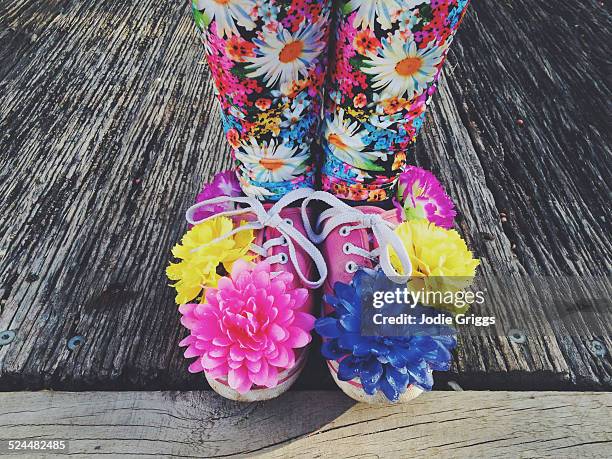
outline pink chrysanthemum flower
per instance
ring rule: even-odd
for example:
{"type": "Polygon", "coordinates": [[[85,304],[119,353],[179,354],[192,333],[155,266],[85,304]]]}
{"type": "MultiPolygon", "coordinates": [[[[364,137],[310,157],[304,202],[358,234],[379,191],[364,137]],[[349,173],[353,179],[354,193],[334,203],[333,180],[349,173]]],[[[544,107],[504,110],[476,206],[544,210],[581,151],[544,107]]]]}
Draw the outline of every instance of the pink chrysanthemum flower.
{"type": "Polygon", "coordinates": [[[178,308],[182,315],[181,323],[192,332],[179,344],[186,347],[185,358],[198,357],[189,367],[190,372],[206,371],[208,376],[217,379],[226,377],[230,388],[245,394],[254,385],[274,388],[278,383],[279,372],[293,367],[296,361],[294,350],[306,346],[311,340],[310,332],[313,328],[315,317],[300,310],[307,299],[307,290],[302,288],[292,288],[293,275],[285,272],[275,276],[271,273],[269,264],[265,262],[254,264],[240,260],[234,263],[231,276],[219,279],[218,288],[210,288],[205,292],[206,304],[187,304],[178,308]]]}
{"type": "Polygon", "coordinates": [[[431,172],[415,166],[410,166],[399,176],[398,187],[398,196],[399,203],[395,203],[401,213],[405,220],[417,219],[426,219],[439,227],[448,229],[452,228],[456,214],[453,203],[438,180],[431,172]]]}
{"type": "MultiPolygon", "coordinates": [[[[237,177],[235,171],[229,170],[215,175],[211,183],[205,184],[202,190],[198,195],[195,202],[197,203],[220,196],[239,196],[243,194],[237,177]]],[[[198,209],[193,216],[195,220],[200,220],[223,211],[232,210],[233,203],[229,201],[224,203],[207,205],[198,209]]]]}

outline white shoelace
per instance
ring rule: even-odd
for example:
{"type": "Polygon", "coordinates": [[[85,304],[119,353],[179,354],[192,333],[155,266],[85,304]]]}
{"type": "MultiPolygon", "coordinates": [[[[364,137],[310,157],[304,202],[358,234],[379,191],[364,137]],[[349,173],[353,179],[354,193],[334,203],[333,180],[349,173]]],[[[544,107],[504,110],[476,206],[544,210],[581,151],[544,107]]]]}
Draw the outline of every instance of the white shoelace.
{"type": "MultiPolygon", "coordinates": [[[[252,242],[250,249],[271,264],[277,263],[284,264],[291,261],[296,272],[306,287],[313,289],[320,287],[327,276],[327,266],[318,248],[306,237],[297,230],[290,219],[283,219],[279,213],[288,205],[314,194],[314,189],[301,188],[286,194],[267,211],[259,200],[253,197],[235,197],[221,196],[197,203],[189,208],[186,213],[186,219],[191,225],[196,225],[220,216],[228,217],[246,214],[254,214],[257,219],[246,223],[194,250],[200,250],[210,245],[230,237],[242,231],[253,230],[261,230],[267,227],[276,229],[282,236],[270,239],[260,246],[252,242]],[[244,205],[234,210],[224,211],[199,220],[194,219],[195,212],[199,209],[208,205],[224,203],[229,201],[244,205]],[[299,266],[296,253],[296,245],[300,247],[312,260],[319,273],[319,278],[315,280],[309,280],[299,266]],[[270,251],[273,247],[287,245],[289,253],[289,261],[285,252],[269,256],[270,251]]],[[[310,227],[308,217],[303,223],[310,227]]],[[[306,215],[305,210],[301,215],[306,215]]]]}
{"type": "Polygon", "coordinates": [[[390,279],[399,284],[404,284],[408,282],[412,269],[411,261],[404,245],[398,235],[394,233],[394,225],[384,220],[379,214],[366,214],[350,206],[327,192],[317,191],[305,199],[302,205],[302,216],[307,234],[315,244],[320,244],[334,230],[341,225],[340,234],[347,236],[351,231],[359,229],[371,229],[374,238],[379,248],[369,251],[349,243],[342,248],[346,254],[352,253],[369,259],[380,265],[384,272],[390,279]],[[317,227],[322,230],[319,233],[315,232],[306,218],[306,209],[311,201],[322,201],[331,207],[321,214],[318,220],[317,227]],[[389,246],[393,247],[401,263],[405,275],[400,274],[392,265],[388,248],[389,246]]]}

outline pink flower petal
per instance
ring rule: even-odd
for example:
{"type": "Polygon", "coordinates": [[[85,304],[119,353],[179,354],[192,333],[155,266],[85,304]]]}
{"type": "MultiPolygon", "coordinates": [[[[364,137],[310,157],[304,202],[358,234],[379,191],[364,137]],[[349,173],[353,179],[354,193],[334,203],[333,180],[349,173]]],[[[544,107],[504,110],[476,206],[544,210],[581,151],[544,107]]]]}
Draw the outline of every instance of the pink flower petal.
{"type": "Polygon", "coordinates": [[[247,349],[245,349],[245,355],[247,359],[253,362],[258,361],[261,357],[260,353],[259,352],[247,349]]]}
{"type": "Polygon", "coordinates": [[[199,350],[194,346],[190,346],[185,350],[184,355],[185,358],[190,358],[195,357],[201,355],[201,351],[199,350]]]}
{"type": "Polygon", "coordinates": [[[226,347],[214,347],[208,351],[208,355],[211,357],[216,358],[226,358],[228,353],[228,348],[226,347]]]}
{"type": "Polygon", "coordinates": [[[190,364],[188,368],[188,371],[191,373],[198,373],[204,371],[204,369],[201,364],[201,360],[199,359],[197,359],[197,360],[190,364]]]}
{"type": "Polygon", "coordinates": [[[310,314],[302,312],[295,312],[293,321],[292,326],[300,328],[306,331],[311,331],[314,327],[315,317],[310,314]]]}
{"type": "Polygon", "coordinates": [[[206,375],[214,379],[217,379],[228,376],[229,368],[227,365],[222,365],[220,366],[215,368],[211,370],[206,370],[206,375]]]}
{"type": "Polygon", "coordinates": [[[215,296],[217,294],[217,290],[233,289],[233,285],[232,280],[226,277],[222,277],[218,282],[217,287],[217,289],[209,289],[208,288],[206,297],[208,298],[209,295],[215,296]]]}
{"type": "Polygon", "coordinates": [[[266,382],[262,385],[269,388],[275,387],[278,385],[279,377],[277,367],[269,366],[268,371],[266,382]]]}
{"type": "Polygon", "coordinates": [[[199,350],[203,351],[207,351],[216,348],[210,341],[201,340],[197,340],[195,343],[195,347],[199,350]]]}
{"type": "Polygon", "coordinates": [[[288,333],[280,326],[275,323],[273,323],[268,327],[266,331],[268,335],[276,341],[283,341],[288,337],[288,333]]]}
{"type": "Polygon", "coordinates": [[[222,336],[216,336],[212,341],[213,344],[217,346],[228,346],[232,344],[232,341],[227,338],[228,337],[222,336]]]}
{"type": "Polygon", "coordinates": [[[267,289],[270,284],[270,277],[268,273],[266,272],[258,272],[254,274],[253,279],[253,283],[256,288],[261,289],[267,289]]]}
{"type": "Polygon", "coordinates": [[[236,280],[242,273],[246,271],[247,272],[252,268],[252,264],[244,260],[240,259],[233,263],[231,277],[232,280],[236,280]]]}
{"type": "Polygon", "coordinates": [[[294,350],[290,348],[287,349],[288,355],[288,361],[286,365],[285,364],[285,368],[289,369],[294,367],[296,363],[296,354],[294,350]]]}
{"type": "Polygon", "coordinates": [[[261,363],[260,368],[256,371],[249,371],[249,377],[254,384],[261,386],[266,386],[269,381],[269,377],[270,367],[264,359],[261,363]]]}
{"type": "Polygon", "coordinates": [[[182,340],[179,344],[180,347],[184,347],[194,343],[198,340],[194,337],[195,336],[189,335],[187,337],[182,340]]]}
{"type": "Polygon", "coordinates": [[[184,326],[193,330],[200,339],[211,340],[220,334],[219,322],[215,316],[209,315],[205,315],[196,321],[191,322],[191,328],[185,323],[181,320],[184,326]]]}
{"type": "Polygon", "coordinates": [[[228,367],[234,369],[241,368],[239,367],[243,366],[243,362],[241,361],[228,360],[228,367]]]}
{"type": "Polygon", "coordinates": [[[291,295],[287,294],[279,294],[281,295],[276,295],[274,298],[274,307],[275,307],[280,310],[283,309],[288,308],[289,305],[291,301],[291,295]]]}
{"type": "Polygon", "coordinates": [[[293,291],[292,296],[292,298],[294,302],[294,309],[298,309],[302,307],[305,303],[306,302],[308,297],[308,293],[307,289],[300,288],[293,291]]]}
{"type": "Polygon", "coordinates": [[[259,360],[255,362],[253,362],[246,360],[246,366],[250,373],[256,373],[260,371],[262,367],[262,359],[259,360]]]}
{"type": "Polygon", "coordinates": [[[178,309],[181,314],[183,315],[187,315],[191,313],[195,307],[195,304],[182,304],[184,305],[180,305],[178,309]]]}
{"type": "Polygon", "coordinates": [[[201,359],[201,361],[203,368],[207,370],[215,368],[226,363],[226,359],[224,358],[215,358],[208,355],[203,355],[201,359]]]}
{"type": "Polygon", "coordinates": [[[289,327],[290,336],[285,343],[293,348],[300,348],[306,346],[312,340],[310,333],[305,331],[300,328],[294,327],[289,327]]]}
{"type": "Polygon", "coordinates": [[[230,349],[230,356],[233,360],[237,361],[241,361],[245,359],[245,354],[244,350],[240,348],[241,347],[237,345],[233,345],[230,349]]]}
{"type": "Polygon", "coordinates": [[[247,369],[244,367],[240,367],[235,369],[230,369],[228,373],[228,383],[231,388],[237,391],[242,394],[248,392],[252,386],[252,382],[249,380],[248,373],[247,369]]]}
{"type": "Polygon", "coordinates": [[[291,309],[288,308],[284,309],[279,309],[278,318],[277,316],[276,322],[280,324],[284,324],[288,323],[293,320],[294,316],[294,311],[291,309]]]}
{"type": "Polygon", "coordinates": [[[271,283],[269,290],[270,294],[274,296],[277,296],[285,293],[286,289],[286,284],[283,282],[278,280],[278,276],[271,283]]]}
{"type": "Polygon", "coordinates": [[[256,294],[257,290],[257,289],[254,284],[250,283],[244,287],[242,292],[242,296],[250,298],[252,301],[256,294]]]}
{"type": "Polygon", "coordinates": [[[268,361],[271,365],[282,368],[287,368],[290,361],[289,351],[284,347],[282,346],[277,348],[277,356],[274,358],[269,358],[268,361]]]}

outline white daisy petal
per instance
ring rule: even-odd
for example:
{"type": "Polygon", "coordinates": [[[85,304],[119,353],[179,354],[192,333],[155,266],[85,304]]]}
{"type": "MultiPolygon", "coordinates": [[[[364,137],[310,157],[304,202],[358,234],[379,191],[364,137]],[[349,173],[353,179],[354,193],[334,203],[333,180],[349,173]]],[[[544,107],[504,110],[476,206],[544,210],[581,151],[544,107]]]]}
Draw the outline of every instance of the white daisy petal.
{"type": "Polygon", "coordinates": [[[253,9],[255,2],[251,0],[197,0],[196,7],[199,10],[204,10],[207,16],[212,20],[216,20],[217,34],[221,37],[235,35],[239,35],[236,23],[248,30],[252,30],[256,25],[249,15],[249,11],[253,9]]]}
{"type": "Polygon", "coordinates": [[[379,55],[372,56],[364,62],[363,72],[372,76],[372,88],[384,91],[383,98],[398,97],[404,97],[411,99],[423,93],[434,80],[445,54],[447,46],[437,46],[432,41],[425,49],[420,49],[411,37],[407,43],[397,31],[391,38],[383,40],[383,46],[379,51],[379,55]]]}
{"type": "Polygon", "coordinates": [[[262,77],[268,87],[290,83],[308,75],[308,71],[315,60],[325,50],[324,35],[324,27],[327,23],[327,17],[323,16],[314,25],[305,21],[294,34],[285,28],[275,33],[264,29],[262,40],[254,40],[258,47],[255,51],[255,56],[245,59],[252,64],[247,66],[248,76],[254,78],[262,77]]]}
{"type": "Polygon", "coordinates": [[[296,148],[288,148],[282,144],[278,145],[273,139],[267,146],[266,143],[258,144],[255,139],[251,139],[249,144],[242,144],[235,152],[236,159],[244,164],[244,169],[248,171],[249,178],[258,182],[277,182],[290,181],[300,174],[305,171],[309,160],[308,149],[303,147],[299,152],[296,148]]]}
{"type": "Polygon", "coordinates": [[[392,13],[397,10],[405,11],[413,9],[419,5],[427,2],[429,0],[350,0],[347,5],[347,9],[352,12],[357,9],[354,20],[353,25],[358,28],[362,28],[367,27],[373,30],[377,21],[384,30],[391,29],[392,23],[396,22],[397,18],[392,17],[392,13]]]}
{"type": "Polygon", "coordinates": [[[364,159],[372,161],[386,156],[384,152],[371,152],[363,151],[366,146],[361,139],[368,132],[364,130],[359,131],[360,125],[357,121],[352,122],[344,119],[345,111],[342,109],[334,113],[332,118],[327,117],[326,121],[324,134],[328,146],[333,154],[342,161],[348,164],[355,165],[359,165],[364,159]]]}

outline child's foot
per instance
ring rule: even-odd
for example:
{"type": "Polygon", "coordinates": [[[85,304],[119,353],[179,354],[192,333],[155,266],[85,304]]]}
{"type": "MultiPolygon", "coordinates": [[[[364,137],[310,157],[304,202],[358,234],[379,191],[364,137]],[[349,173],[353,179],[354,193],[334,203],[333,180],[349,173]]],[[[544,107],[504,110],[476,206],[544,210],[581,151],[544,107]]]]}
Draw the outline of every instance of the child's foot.
{"type": "MultiPolygon", "coordinates": [[[[386,211],[380,208],[368,205],[352,207],[326,192],[316,192],[305,200],[302,207],[305,215],[312,201],[322,201],[329,208],[321,213],[316,232],[308,224],[306,229],[312,241],[318,244],[328,264],[328,276],[323,286],[324,293],[323,318],[317,321],[316,328],[324,339],[322,351],[334,380],[347,395],[358,401],[371,403],[406,402],[431,389],[433,384],[432,370],[448,369],[455,340],[453,330],[446,330],[443,336],[412,336],[423,331],[413,328],[400,336],[361,336],[361,301],[369,290],[394,290],[401,285],[405,287],[413,270],[411,258],[402,239],[394,230],[402,221],[400,212],[396,209],[386,211]]],[[[433,308],[423,308],[427,315],[433,308]]]]}
{"type": "Polygon", "coordinates": [[[169,267],[167,276],[176,282],[182,323],[191,333],[180,344],[187,347],[185,357],[198,357],[189,367],[190,372],[203,372],[213,389],[226,398],[242,401],[264,400],[276,397],[287,390],[297,378],[304,365],[314,322],[312,289],[318,288],[326,275],[326,267],[320,251],[307,239],[299,207],[290,207],[311,194],[313,190],[301,189],[288,194],[275,204],[263,204],[255,198],[240,196],[218,196],[198,203],[187,211],[187,220],[193,226],[173,252],[182,261],[169,267]],[[318,278],[312,278],[318,270],[318,278]]]}

